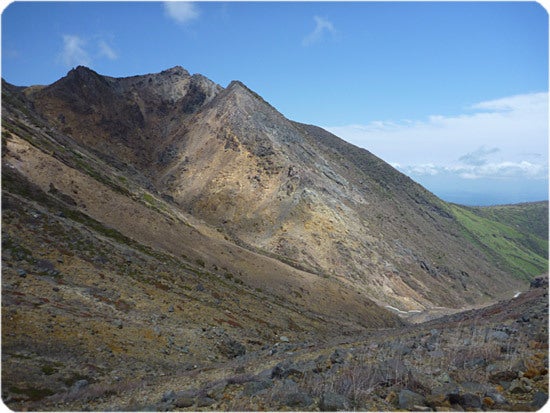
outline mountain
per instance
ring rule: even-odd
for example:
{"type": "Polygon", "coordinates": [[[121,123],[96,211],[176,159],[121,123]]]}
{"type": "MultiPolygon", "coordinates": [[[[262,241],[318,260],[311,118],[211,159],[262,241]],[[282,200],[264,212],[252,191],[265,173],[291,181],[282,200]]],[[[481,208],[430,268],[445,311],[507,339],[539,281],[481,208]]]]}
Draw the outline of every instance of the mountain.
{"type": "Polygon", "coordinates": [[[306,348],[378,329],[401,328],[408,323],[396,314],[455,312],[464,307],[480,306],[527,289],[530,280],[548,267],[539,242],[526,242],[534,228],[506,215],[482,219],[477,211],[446,203],[368,151],[356,147],[318,127],[289,120],[241,82],[233,81],[225,88],[200,75],[192,75],[179,66],[156,74],[119,78],[107,77],[81,65],[50,86],[17,87],[2,81],[2,303],[3,393],[15,408],[41,408],[45,399],[57,406],[84,392],[101,391],[122,381],[132,386],[168,375],[223,366],[230,360],[275,353],[287,343],[306,348]],[[520,242],[523,254],[512,267],[507,264],[520,242]],[[505,250],[499,242],[486,242],[486,234],[507,242],[505,250]],[[518,225],[517,235],[510,240],[509,226],[518,225]],[[531,264],[523,266],[519,262],[528,254],[531,264]]]}
{"type": "Polygon", "coordinates": [[[464,228],[449,206],[372,154],[347,143],[319,128],[290,121],[237,80],[224,89],[200,75],[192,75],[179,66],[157,74],[118,79],[102,76],[85,67],[78,67],[54,84],[25,94],[38,112],[53,126],[110,163],[122,162],[121,172],[136,175],[151,190],[171,201],[182,210],[216,228],[230,240],[247,249],[279,260],[321,277],[335,277],[382,304],[413,310],[436,306],[458,306],[480,302],[507,294],[521,286],[514,275],[498,267],[463,234],[464,228]]]}

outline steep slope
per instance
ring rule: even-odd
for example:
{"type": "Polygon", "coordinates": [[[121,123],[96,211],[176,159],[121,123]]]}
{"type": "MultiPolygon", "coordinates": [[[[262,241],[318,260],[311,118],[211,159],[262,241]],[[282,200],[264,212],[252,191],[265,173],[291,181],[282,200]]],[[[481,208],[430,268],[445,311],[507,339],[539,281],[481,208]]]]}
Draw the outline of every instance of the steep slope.
{"type": "Polygon", "coordinates": [[[463,223],[456,219],[449,206],[372,154],[347,143],[317,127],[291,122],[240,82],[232,82],[225,90],[197,75],[191,76],[180,67],[157,74],[118,79],[105,77],[80,66],[52,86],[30,90],[27,94],[39,112],[52,125],[59,128],[106,160],[115,157],[121,168],[132,172],[134,177],[187,212],[213,226],[230,240],[247,249],[289,264],[306,272],[345,283],[381,304],[412,310],[436,306],[456,307],[482,302],[509,294],[523,287],[511,271],[499,268],[483,250],[465,234],[463,223]]]}
{"type": "Polygon", "coordinates": [[[165,170],[157,187],[166,189],[183,208],[206,220],[248,247],[261,250],[309,271],[346,280],[372,297],[382,298],[381,302],[411,309],[434,305],[455,306],[485,298],[482,292],[497,293],[494,280],[510,278],[486,263],[475,247],[460,237],[461,229],[444,203],[373,155],[350,145],[318,128],[291,122],[240,83],[234,81],[207,106],[191,119],[185,134],[174,140],[184,143],[178,150],[184,157],[165,170]]]}

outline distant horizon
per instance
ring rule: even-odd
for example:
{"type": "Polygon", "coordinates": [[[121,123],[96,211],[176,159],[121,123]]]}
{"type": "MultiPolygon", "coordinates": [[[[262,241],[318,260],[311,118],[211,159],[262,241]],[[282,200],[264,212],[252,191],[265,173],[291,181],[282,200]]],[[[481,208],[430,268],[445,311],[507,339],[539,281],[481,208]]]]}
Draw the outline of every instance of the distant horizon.
{"type": "Polygon", "coordinates": [[[158,72],[178,65],[205,76],[224,87],[232,80],[240,80],[290,119],[323,127],[343,139],[375,154],[446,201],[478,205],[529,202],[548,199],[548,14],[540,4],[532,2],[280,2],[18,2],[9,4],[2,13],[2,78],[17,86],[48,85],[63,77],[71,68],[82,64],[103,75],[121,77],[158,72]]]}

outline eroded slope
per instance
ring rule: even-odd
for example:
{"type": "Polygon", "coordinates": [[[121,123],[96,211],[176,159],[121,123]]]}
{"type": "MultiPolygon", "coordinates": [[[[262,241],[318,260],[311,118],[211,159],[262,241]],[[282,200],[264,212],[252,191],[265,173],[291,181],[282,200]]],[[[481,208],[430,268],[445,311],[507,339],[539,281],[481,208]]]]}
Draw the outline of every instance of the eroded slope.
{"type": "Polygon", "coordinates": [[[457,219],[449,206],[369,152],[349,144],[317,127],[291,122],[243,84],[235,81],[224,89],[200,75],[191,75],[182,68],[174,68],[161,73],[127,78],[110,78],[80,67],[48,87],[25,89],[25,94],[49,125],[69,136],[152,191],[183,211],[203,220],[233,242],[247,249],[289,264],[305,272],[337,279],[382,304],[410,310],[439,306],[454,307],[484,302],[512,294],[515,290],[525,288],[525,281],[518,280],[514,269],[508,270],[500,266],[465,233],[463,222],[457,219]]]}

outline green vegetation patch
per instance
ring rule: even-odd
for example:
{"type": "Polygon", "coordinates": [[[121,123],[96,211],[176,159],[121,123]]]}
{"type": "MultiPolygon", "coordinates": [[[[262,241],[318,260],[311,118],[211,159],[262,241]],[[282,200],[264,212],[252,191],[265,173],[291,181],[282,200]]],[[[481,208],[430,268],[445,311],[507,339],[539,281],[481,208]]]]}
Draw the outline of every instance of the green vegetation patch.
{"type": "Polygon", "coordinates": [[[469,208],[451,204],[451,210],[464,229],[464,235],[480,247],[493,261],[500,268],[521,278],[528,280],[535,276],[548,271],[548,240],[542,239],[536,235],[521,231],[509,225],[479,215],[469,208]]]}
{"type": "MultiPolygon", "coordinates": [[[[468,207],[469,210],[480,216],[511,226],[524,234],[535,235],[544,240],[548,240],[549,210],[549,205],[547,201],[507,205],[503,205],[483,207],[468,207]]],[[[542,252],[545,257],[548,253],[548,249],[542,252]]]]}

